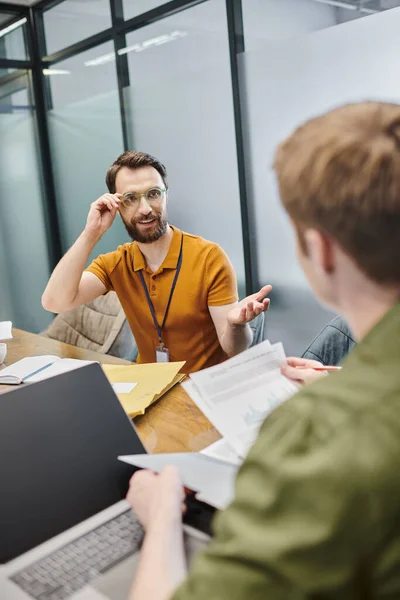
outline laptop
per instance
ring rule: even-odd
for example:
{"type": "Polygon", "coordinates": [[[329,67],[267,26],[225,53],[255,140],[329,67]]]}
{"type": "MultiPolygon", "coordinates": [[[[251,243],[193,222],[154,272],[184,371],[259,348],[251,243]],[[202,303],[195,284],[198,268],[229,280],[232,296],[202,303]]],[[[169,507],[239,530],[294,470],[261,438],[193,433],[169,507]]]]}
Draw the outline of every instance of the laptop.
{"type": "MultiPolygon", "coordinates": [[[[125,499],[130,477],[135,469],[117,460],[118,455],[143,454],[145,450],[131,420],[126,414],[99,364],[91,364],[37,383],[27,384],[0,396],[0,599],[8,600],[126,600],[134,574],[143,537],[143,531],[125,499]]],[[[192,500],[188,512],[193,526],[185,525],[185,539],[191,555],[208,542],[213,509],[192,500]]]]}

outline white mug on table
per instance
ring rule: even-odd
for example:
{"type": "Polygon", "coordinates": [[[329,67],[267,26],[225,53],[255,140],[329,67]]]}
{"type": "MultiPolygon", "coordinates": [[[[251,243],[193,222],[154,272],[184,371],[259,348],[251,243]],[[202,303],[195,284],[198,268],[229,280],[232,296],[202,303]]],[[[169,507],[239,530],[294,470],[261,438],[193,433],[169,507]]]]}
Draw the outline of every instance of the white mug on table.
{"type": "Polygon", "coordinates": [[[2,365],[6,357],[7,353],[7,344],[3,343],[0,343],[0,365],[2,365]]]}

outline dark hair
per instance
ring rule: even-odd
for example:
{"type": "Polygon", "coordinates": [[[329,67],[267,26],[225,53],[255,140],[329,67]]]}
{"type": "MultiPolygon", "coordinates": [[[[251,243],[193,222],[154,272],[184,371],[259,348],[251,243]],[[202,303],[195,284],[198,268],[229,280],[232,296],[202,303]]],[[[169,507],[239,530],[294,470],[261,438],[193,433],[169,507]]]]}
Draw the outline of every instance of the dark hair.
{"type": "Polygon", "coordinates": [[[110,193],[114,194],[116,191],[116,186],[115,184],[118,171],[123,167],[127,167],[133,170],[150,166],[156,169],[162,178],[165,186],[167,189],[167,174],[165,166],[153,156],[149,154],[132,150],[129,150],[120,155],[113,163],[108,170],[106,176],[106,184],[110,193]]]}
{"type": "Polygon", "coordinates": [[[372,280],[384,284],[400,284],[400,278],[400,105],[376,102],[363,102],[341,107],[309,121],[298,129],[278,147],[275,159],[275,169],[278,177],[281,199],[297,230],[300,243],[304,250],[304,230],[313,227],[330,235],[372,280]]]}

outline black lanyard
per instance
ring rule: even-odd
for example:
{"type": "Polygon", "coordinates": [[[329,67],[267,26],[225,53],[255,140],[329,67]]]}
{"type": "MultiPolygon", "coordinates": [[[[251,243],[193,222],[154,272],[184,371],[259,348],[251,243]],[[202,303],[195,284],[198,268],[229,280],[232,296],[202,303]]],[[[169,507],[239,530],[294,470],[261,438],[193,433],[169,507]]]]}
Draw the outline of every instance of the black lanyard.
{"type": "Polygon", "coordinates": [[[141,281],[151,313],[153,320],[159,339],[160,347],[163,347],[162,337],[162,333],[170,306],[172,298],[176,285],[177,281],[181,268],[182,263],[183,247],[183,234],[182,234],[179,257],[178,259],[177,266],[169,297],[161,326],[158,323],[154,307],[146,284],[144,278],[142,270],[141,269],[139,273],[141,281]]]}

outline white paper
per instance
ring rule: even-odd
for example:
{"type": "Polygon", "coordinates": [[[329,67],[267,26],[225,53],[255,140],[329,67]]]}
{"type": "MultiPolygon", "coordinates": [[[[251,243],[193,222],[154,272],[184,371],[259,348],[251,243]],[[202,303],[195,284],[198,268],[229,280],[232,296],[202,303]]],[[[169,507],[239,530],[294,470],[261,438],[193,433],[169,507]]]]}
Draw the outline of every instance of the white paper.
{"type": "Polygon", "coordinates": [[[186,487],[197,492],[196,497],[219,509],[225,509],[234,497],[234,484],[238,467],[230,463],[221,461],[198,453],[173,453],[171,454],[155,454],[151,455],[145,454],[138,455],[118,456],[119,460],[138,467],[149,469],[158,473],[167,465],[174,465],[178,469],[182,483],[186,487]]]}
{"type": "Polygon", "coordinates": [[[190,375],[190,383],[182,383],[185,389],[199,407],[232,447],[239,456],[245,457],[257,436],[261,425],[269,413],[297,391],[298,387],[281,374],[280,367],[286,360],[282,344],[271,344],[266,341],[218,365],[190,375]]]}
{"type": "Polygon", "coordinates": [[[29,375],[42,368],[55,362],[60,360],[59,357],[51,355],[46,355],[42,356],[27,357],[20,360],[6,368],[1,371],[1,376],[10,375],[14,376],[20,379],[28,378],[27,381],[29,381],[29,375]]]}
{"type": "Polygon", "coordinates": [[[58,358],[58,360],[42,371],[31,377],[26,381],[31,382],[36,382],[41,381],[60,374],[71,371],[78,368],[91,364],[97,361],[92,361],[76,359],[62,359],[58,358]]]}
{"type": "Polygon", "coordinates": [[[200,453],[210,457],[229,462],[236,465],[240,465],[242,462],[242,460],[229,444],[226,439],[222,438],[200,451],[200,453]]]}
{"type": "Polygon", "coordinates": [[[11,339],[13,338],[12,331],[12,322],[10,321],[3,321],[1,322],[0,323],[0,340],[6,340],[11,339]]]}
{"type": "Polygon", "coordinates": [[[202,396],[195,383],[190,379],[185,379],[181,384],[184,389],[208,420],[212,422],[213,416],[213,412],[209,405],[205,402],[203,400],[202,396]]]}
{"type": "Polygon", "coordinates": [[[135,382],[129,383],[122,382],[120,383],[112,383],[112,385],[113,389],[116,394],[128,394],[139,384],[135,382]]]}

